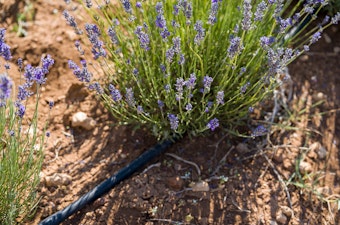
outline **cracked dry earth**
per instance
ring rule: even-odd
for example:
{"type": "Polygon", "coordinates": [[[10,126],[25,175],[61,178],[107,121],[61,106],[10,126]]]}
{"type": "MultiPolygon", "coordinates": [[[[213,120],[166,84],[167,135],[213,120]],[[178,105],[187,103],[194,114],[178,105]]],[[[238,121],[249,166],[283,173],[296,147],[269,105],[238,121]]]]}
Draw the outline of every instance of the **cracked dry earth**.
{"type": "MultiPolygon", "coordinates": [[[[150,225],[169,224],[311,224],[339,224],[338,201],[340,190],[339,137],[340,71],[340,34],[339,27],[330,27],[316,46],[306,55],[302,56],[288,68],[293,82],[285,88],[292,93],[290,100],[286,95],[278,99],[289,108],[281,107],[277,116],[277,125],[273,127],[269,138],[250,139],[236,138],[225,133],[222,129],[210,136],[193,138],[185,137],[170,148],[167,153],[155,159],[146,167],[118,185],[108,193],[70,217],[63,224],[146,224],[150,225]]],[[[64,21],[62,13],[66,6],[63,1],[41,0],[31,0],[35,13],[33,18],[26,25],[27,37],[18,37],[15,32],[11,32],[16,21],[15,15],[23,9],[24,1],[0,1],[1,22],[0,26],[8,28],[7,41],[11,46],[14,58],[22,57],[26,63],[37,65],[42,54],[51,54],[56,63],[50,73],[40,101],[41,125],[48,119],[50,124],[51,136],[46,144],[45,156],[39,189],[40,202],[35,216],[25,224],[37,224],[43,219],[68,205],[109,177],[157,142],[147,131],[129,126],[117,126],[117,122],[111,117],[92,93],[76,80],[67,66],[67,59],[78,61],[79,57],[73,46],[77,37],[64,21]],[[93,121],[87,129],[72,126],[71,122],[73,115],[82,111],[93,121]],[[55,100],[55,107],[49,112],[48,100],[55,100]]],[[[262,106],[261,112],[254,115],[255,119],[262,119],[266,112],[272,112],[272,104],[262,106]]],[[[74,13],[83,24],[82,17],[84,13],[79,6],[74,13]]],[[[11,73],[18,82],[19,76],[13,60],[11,73]]]]}

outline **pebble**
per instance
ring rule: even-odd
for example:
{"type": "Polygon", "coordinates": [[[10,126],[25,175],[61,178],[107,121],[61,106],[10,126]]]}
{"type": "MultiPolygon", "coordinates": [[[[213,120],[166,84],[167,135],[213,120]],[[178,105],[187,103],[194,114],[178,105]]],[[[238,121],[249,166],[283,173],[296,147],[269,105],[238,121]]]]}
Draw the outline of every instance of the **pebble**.
{"type": "Polygon", "coordinates": [[[191,185],[192,191],[197,192],[206,192],[210,190],[209,185],[207,182],[203,181],[199,181],[199,182],[194,183],[191,185]]]}
{"type": "Polygon", "coordinates": [[[280,211],[279,211],[276,216],[276,221],[280,224],[286,224],[288,219],[287,216],[286,216],[280,211]]]}
{"type": "Polygon", "coordinates": [[[281,208],[283,214],[288,217],[292,217],[293,213],[293,210],[287,206],[283,206],[279,207],[281,208]]]}
{"type": "Polygon", "coordinates": [[[91,130],[95,128],[96,124],[96,122],[93,118],[89,117],[87,117],[86,113],[82,112],[76,112],[72,117],[72,126],[75,127],[81,127],[87,130],[91,130]]]}
{"type": "Polygon", "coordinates": [[[55,187],[63,185],[67,185],[71,183],[72,179],[73,178],[69,175],[64,173],[56,173],[50,176],[46,176],[44,180],[45,180],[46,186],[51,187],[55,187]]]}
{"type": "Polygon", "coordinates": [[[306,174],[311,173],[313,169],[312,168],[311,164],[307,162],[303,161],[301,163],[300,161],[299,169],[301,174],[306,174]]]}
{"type": "Polygon", "coordinates": [[[183,179],[178,176],[174,176],[176,177],[170,177],[166,179],[166,182],[169,187],[174,190],[177,191],[181,190],[183,187],[184,183],[183,179]]]}
{"type": "Polygon", "coordinates": [[[327,151],[322,145],[317,152],[318,156],[320,160],[326,159],[327,155],[327,151]]]}
{"type": "Polygon", "coordinates": [[[340,47],[336,46],[333,48],[334,53],[336,54],[340,53],[340,47]]]}
{"type": "Polygon", "coordinates": [[[248,152],[249,152],[249,148],[248,148],[247,144],[243,143],[238,143],[236,147],[236,149],[240,154],[244,154],[248,152]]]}

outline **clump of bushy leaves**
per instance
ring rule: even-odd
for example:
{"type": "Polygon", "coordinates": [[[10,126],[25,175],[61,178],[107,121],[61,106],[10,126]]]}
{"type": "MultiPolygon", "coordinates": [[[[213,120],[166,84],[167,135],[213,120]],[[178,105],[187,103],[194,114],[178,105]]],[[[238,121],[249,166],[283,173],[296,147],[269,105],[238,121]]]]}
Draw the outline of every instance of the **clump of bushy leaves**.
{"type": "MultiPolygon", "coordinates": [[[[89,88],[96,90],[111,113],[123,122],[144,124],[152,130],[155,135],[162,138],[187,133],[196,135],[208,130],[214,131],[218,127],[223,125],[233,132],[246,119],[255,105],[270,95],[275,88],[282,82],[280,78],[285,67],[319,39],[324,28],[339,21],[339,17],[335,17],[318,27],[313,27],[306,32],[302,32],[310,23],[309,18],[315,19],[316,15],[327,2],[320,0],[311,0],[298,2],[278,0],[258,0],[254,1],[218,0],[136,1],[122,0],[113,4],[108,1],[102,5],[94,6],[91,1],[84,1],[84,5],[93,19],[93,23],[85,24],[85,31],[78,27],[74,18],[67,10],[63,13],[68,23],[80,34],[86,35],[92,45],[93,58],[100,60],[106,73],[101,82],[92,80],[92,75],[84,59],[79,67],[76,62],[69,61],[69,66],[80,81],[85,82],[89,88]],[[289,43],[295,43],[294,49],[289,43]]],[[[85,53],[79,42],[75,42],[77,48],[81,53],[85,53]]],[[[264,126],[256,130],[265,130],[264,126]]]]}
{"type": "Polygon", "coordinates": [[[33,212],[37,204],[36,189],[39,183],[39,175],[43,160],[43,154],[42,150],[44,142],[44,135],[38,135],[38,130],[37,126],[38,118],[38,101],[40,94],[40,86],[46,82],[45,77],[54,61],[49,55],[41,59],[41,67],[34,67],[28,64],[24,68],[22,59],[17,60],[20,71],[23,70],[24,83],[19,84],[16,95],[14,92],[14,83],[8,73],[10,65],[9,62],[12,58],[9,46],[5,42],[5,29],[0,27],[0,69],[3,69],[0,73],[0,174],[0,224],[15,224],[19,221],[26,218],[33,212]],[[33,95],[36,96],[36,103],[33,115],[28,115],[26,112],[27,99],[33,95]],[[36,94],[31,90],[35,84],[37,90],[36,94]],[[27,121],[29,126],[23,126],[23,121],[27,121]]]}

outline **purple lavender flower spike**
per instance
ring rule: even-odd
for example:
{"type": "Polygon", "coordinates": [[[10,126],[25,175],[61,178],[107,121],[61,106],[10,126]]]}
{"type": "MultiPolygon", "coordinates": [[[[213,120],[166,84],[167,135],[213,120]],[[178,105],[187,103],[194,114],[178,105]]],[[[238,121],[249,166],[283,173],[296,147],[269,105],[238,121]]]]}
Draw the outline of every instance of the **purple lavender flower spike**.
{"type": "Polygon", "coordinates": [[[265,1],[261,1],[258,5],[256,11],[254,15],[255,17],[254,16],[254,21],[261,21],[263,19],[265,10],[267,9],[267,5],[265,1]]]}
{"type": "Polygon", "coordinates": [[[172,114],[168,114],[168,117],[170,124],[171,129],[175,131],[177,130],[179,123],[178,117],[176,115],[172,114]]]}
{"type": "Polygon", "coordinates": [[[20,102],[18,101],[16,101],[15,105],[17,109],[16,114],[18,117],[23,118],[24,115],[26,110],[25,106],[20,102]]]}
{"type": "Polygon", "coordinates": [[[252,132],[251,136],[254,138],[255,137],[262,136],[268,133],[268,131],[263,125],[259,125],[259,126],[255,128],[252,132]]]}
{"type": "Polygon", "coordinates": [[[135,34],[136,34],[140,42],[141,49],[142,48],[146,50],[150,50],[149,45],[150,40],[148,34],[143,31],[143,26],[137,26],[136,31],[135,29],[135,34]]]}
{"type": "Polygon", "coordinates": [[[313,34],[311,39],[310,42],[312,44],[316,43],[321,37],[321,31],[319,31],[313,34]]]}
{"type": "Polygon", "coordinates": [[[129,0],[121,0],[122,6],[123,4],[124,10],[128,13],[132,13],[132,9],[131,4],[129,0]]]}
{"type": "Polygon", "coordinates": [[[243,16],[242,25],[242,29],[246,31],[249,30],[250,30],[251,26],[251,19],[252,15],[251,8],[252,10],[251,0],[244,0],[243,7],[243,16]]]}
{"type": "Polygon", "coordinates": [[[218,126],[219,128],[219,120],[217,118],[213,118],[215,119],[210,120],[207,125],[207,128],[211,130],[212,131],[214,131],[218,126]]]}
{"type": "Polygon", "coordinates": [[[41,59],[42,64],[42,68],[45,74],[47,74],[49,70],[50,67],[54,64],[54,60],[52,59],[50,55],[45,56],[47,57],[41,59]]]}
{"type": "Polygon", "coordinates": [[[204,90],[209,90],[212,82],[213,82],[213,78],[209,76],[204,76],[203,82],[204,90]]]}
{"type": "Polygon", "coordinates": [[[219,6],[219,2],[216,0],[212,0],[212,2],[210,12],[208,19],[208,22],[207,23],[211,25],[215,24],[217,21],[216,14],[217,16],[219,6]]]}
{"type": "Polygon", "coordinates": [[[247,82],[247,83],[242,86],[241,86],[240,90],[243,95],[247,90],[247,89],[250,85],[250,82],[247,82]]]}
{"type": "Polygon", "coordinates": [[[204,30],[202,21],[199,20],[195,23],[194,28],[194,29],[197,33],[194,39],[195,44],[198,45],[199,45],[204,38],[205,36],[205,28],[204,30]]]}
{"type": "Polygon", "coordinates": [[[188,103],[185,107],[186,111],[191,111],[193,107],[192,108],[192,104],[188,103]]]}
{"type": "Polygon", "coordinates": [[[230,41],[230,45],[227,51],[228,56],[231,58],[232,58],[240,52],[243,48],[243,46],[241,44],[241,38],[239,37],[232,37],[230,41]]]}
{"type": "Polygon", "coordinates": [[[217,104],[219,104],[223,105],[224,103],[224,91],[219,91],[218,93],[217,91],[216,100],[217,104]]]}
{"type": "Polygon", "coordinates": [[[97,93],[98,94],[100,95],[104,93],[104,91],[100,84],[98,82],[94,82],[94,83],[89,85],[89,89],[91,90],[95,90],[97,93]]]}
{"type": "Polygon", "coordinates": [[[116,102],[119,102],[122,98],[122,96],[118,89],[117,89],[111,84],[109,84],[109,88],[112,99],[116,102]]]}
{"type": "Polygon", "coordinates": [[[134,107],[136,103],[135,104],[135,100],[133,90],[132,88],[126,88],[126,93],[125,97],[127,102],[129,106],[134,107]]]}
{"type": "Polygon", "coordinates": [[[185,82],[187,88],[190,90],[194,89],[196,82],[196,77],[195,73],[191,73],[193,74],[190,74],[190,78],[185,82]]]}
{"type": "Polygon", "coordinates": [[[12,89],[13,83],[11,79],[7,76],[4,74],[0,74],[0,107],[4,106],[6,101],[10,96],[12,89]]]}

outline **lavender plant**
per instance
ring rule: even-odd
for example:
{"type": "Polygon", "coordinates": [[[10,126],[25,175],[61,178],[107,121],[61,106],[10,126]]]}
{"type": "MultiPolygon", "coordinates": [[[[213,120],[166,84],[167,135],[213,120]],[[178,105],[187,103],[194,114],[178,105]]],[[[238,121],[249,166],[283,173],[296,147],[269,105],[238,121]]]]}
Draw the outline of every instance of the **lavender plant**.
{"type": "Polygon", "coordinates": [[[25,219],[34,212],[37,202],[36,189],[39,183],[39,172],[40,174],[43,158],[44,134],[39,135],[38,122],[38,101],[40,94],[40,86],[45,83],[47,74],[54,61],[49,55],[41,59],[41,67],[34,67],[28,64],[24,68],[22,59],[18,60],[19,69],[23,71],[24,82],[19,85],[16,93],[14,93],[14,83],[8,73],[10,65],[9,62],[12,58],[9,45],[5,43],[5,29],[0,27],[0,69],[2,70],[0,74],[0,175],[0,224],[15,224],[25,219]],[[35,107],[33,115],[26,114],[27,99],[35,95],[35,107]],[[36,93],[32,90],[35,85],[36,93]]]}
{"type": "MultiPolygon", "coordinates": [[[[122,0],[118,3],[108,1],[96,6],[89,1],[82,1],[92,19],[91,23],[85,24],[85,30],[81,29],[68,10],[63,13],[69,25],[73,27],[77,33],[90,40],[93,59],[100,61],[105,74],[100,80],[94,80],[88,63],[83,59],[79,66],[77,62],[69,61],[69,66],[80,81],[84,82],[90,89],[95,89],[110,112],[122,122],[143,124],[151,129],[157,137],[161,138],[188,133],[194,135],[200,134],[208,130],[213,131],[222,125],[234,133],[238,126],[243,124],[249,116],[249,111],[265,98],[271,95],[272,91],[283,82],[282,75],[285,67],[305,51],[321,37],[323,29],[339,22],[339,14],[317,27],[311,27],[308,18],[315,19],[320,9],[326,5],[328,1],[318,0],[297,1],[269,0],[246,0],[242,1],[212,0],[181,0],[137,1],[122,0]]],[[[252,136],[264,133],[264,127],[260,127],[252,136]]],[[[83,55],[84,51],[77,41],[76,47],[83,55]]]]}

